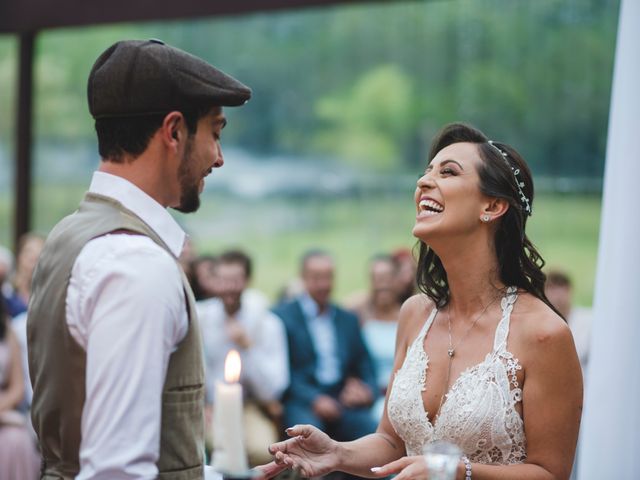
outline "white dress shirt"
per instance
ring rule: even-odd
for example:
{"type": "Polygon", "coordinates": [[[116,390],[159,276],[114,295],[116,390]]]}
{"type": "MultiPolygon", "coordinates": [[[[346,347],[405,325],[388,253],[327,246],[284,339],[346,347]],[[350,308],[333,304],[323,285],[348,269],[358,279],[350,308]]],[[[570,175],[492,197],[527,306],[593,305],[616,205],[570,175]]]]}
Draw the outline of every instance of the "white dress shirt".
{"type": "Polygon", "coordinates": [[[255,291],[245,291],[242,296],[240,309],[234,317],[246,330],[252,345],[246,349],[241,348],[231,341],[225,331],[225,324],[227,316],[221,301],[215,298],[198,302],[197,306],[205,350],[206,388],[207,403],[214,403],[215,382],[224,380],[224,363],[226,355],[231,349],[237,350],[241,357],[241,377],[240,381],[244,388],[245,396],[264,402],[278,399],[289,384],[288,350],[286,340],[286,333],[280,318],[268,310],[262,300],[256,296],[255,291]]]}
{"type": "MultiPolygon", "coordinates": [[[[146,236],[117,233],[96,238],[87,243],[77,258],[72,270],[66,300],[66,319],[71,335],[86,352],[86,397],[81,420],[80,473],[76,478],[97,480],[154,479],[159,472],[155,464],[159,457],[162,391],[165,380],[169,357],[188,331],[188,316],[179,267],[172,256],[146,236]]],[[[180,255],[186,235],[166,209],[133,184],[120,177],[96,171],[89,191],[115,199],[138,216],[158,234],[176,256],[180,255]]]]}
{"type": "Polygon", "coordinates": [[[305,293],[299,297],[299,302],[304,313],[308,329],[317,354],[316,378],[322,385],[331,385],[336,383],[341,379],[340,366],[340,362],[337,349],[337,342],[334,321],[334,312],[332,307],[328,307],[324,312],[320,313],[317,304],[309,295],[305,293]]]}

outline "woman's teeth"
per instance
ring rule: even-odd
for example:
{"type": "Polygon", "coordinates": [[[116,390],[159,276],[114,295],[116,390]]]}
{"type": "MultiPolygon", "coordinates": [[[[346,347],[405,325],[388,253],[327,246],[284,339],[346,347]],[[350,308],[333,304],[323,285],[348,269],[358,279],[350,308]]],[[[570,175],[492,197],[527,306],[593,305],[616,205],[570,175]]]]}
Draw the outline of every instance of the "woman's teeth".
{"type": "Polygon", "coordinates": [[[420,213],[424,215],[436,215],[440,213],[444,210],[444,207],[436,201],[428,199],[424,199],[419,202],[420,213]]]}

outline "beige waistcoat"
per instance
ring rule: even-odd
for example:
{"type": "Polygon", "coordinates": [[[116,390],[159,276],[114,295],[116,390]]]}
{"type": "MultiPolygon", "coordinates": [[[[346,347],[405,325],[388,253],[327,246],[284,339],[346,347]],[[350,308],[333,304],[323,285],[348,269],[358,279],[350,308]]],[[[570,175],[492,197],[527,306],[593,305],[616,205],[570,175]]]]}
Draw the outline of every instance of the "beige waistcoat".
{"type": "MultiPolygon", "coordinates": [[[[43,455],[43,479],[72,479],[79,472],[80,422],[85,399],[86,353],[71,336],[66,321],[66,295],[72,268],[77,257],[84,246],[90,240],[114,231],[126,231],[147,236],[173,256],[168,247],[156,233],[138,217],[113,199],[88,193],[77,211],[60,222],[49,235],[34,274],[28,318],[28,337],[29,367],[33,389],[32,419],[43,455]]],[[[162,409],[160,451],[158,466],[160,479],[189,480],[203,478],[204,378],[201,339],[195,311],[194,297],[183,273],[182,279],[187,300],[190,323],[187,334],[170,357],[162,397],[162,409]]]]}

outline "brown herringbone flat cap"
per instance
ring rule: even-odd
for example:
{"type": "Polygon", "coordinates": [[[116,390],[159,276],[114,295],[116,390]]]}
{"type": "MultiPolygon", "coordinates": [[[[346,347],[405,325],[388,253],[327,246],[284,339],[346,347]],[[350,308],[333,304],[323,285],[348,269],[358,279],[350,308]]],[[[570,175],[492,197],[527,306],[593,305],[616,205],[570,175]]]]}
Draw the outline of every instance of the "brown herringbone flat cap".
{"type": "Polygon", "coordinates": [[[251,90],[245,85],[199,58],[157,40],[146,41],[120,41],[108,48],[96,61],[90,73],[88,81],[88,102],[91,115],[95,118],[124,117],[166,113],[173,110],[180,110],[199,102],[213,106],[238,106],[244,104],[251,96],[251,90]]]}

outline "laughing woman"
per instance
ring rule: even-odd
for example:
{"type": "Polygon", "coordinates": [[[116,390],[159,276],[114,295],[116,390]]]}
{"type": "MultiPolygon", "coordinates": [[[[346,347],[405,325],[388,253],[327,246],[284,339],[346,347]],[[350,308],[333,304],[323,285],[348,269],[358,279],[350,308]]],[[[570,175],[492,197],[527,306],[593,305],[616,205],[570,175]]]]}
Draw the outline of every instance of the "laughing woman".
{"type": "Polygon", "coordinates": [[[543,260],[525,233],[526,220],[532,213],[534,191],[531,174],[523,158],[508,144],[490,141],[479,131],[462,123],[447,125],[434,140],[425,172],[418,180],[415,197],[417,215],[413,233],[420,241],[418,283],[422,293],[409,298],[402,307],[396,345],[394,373],[387,395],[385,411],[376,433],[348,443],[336,442],[310,425],[295,425],[286,431],[292,438],[271,446],[277,465],[299,469],[304,476],[315,476],[338,470],[366,477],[383,477],[397,473],[397,480],[430,478],[421,454],[425,446],[439,439],[456,443],[464,454],[458,465],[457,479],[562,479],[570,477],[582,407],[582,376],[570,330],[544,296],[543,260]]]}

